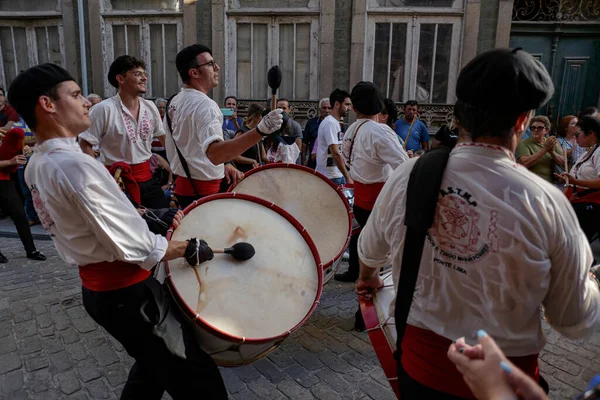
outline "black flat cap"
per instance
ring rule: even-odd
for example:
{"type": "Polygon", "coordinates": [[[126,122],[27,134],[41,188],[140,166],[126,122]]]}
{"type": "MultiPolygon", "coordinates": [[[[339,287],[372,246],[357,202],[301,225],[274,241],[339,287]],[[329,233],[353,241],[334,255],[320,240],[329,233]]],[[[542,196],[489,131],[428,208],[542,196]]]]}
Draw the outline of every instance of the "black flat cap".
{"type": "Polygon", "coordinates": [[[523,112],[540,107],[550,99],[554,92],[554,86],[551,78],[543,64],[528,53],[519,48],[515,49],[495,49],[478,55],[463,68],[458,78],[456,89],[456,95],[459,100],[486,110],[505,110],[517,112],[523,112]]]}
{"type": "Polygon", "coordinates": [[[207,52],[212,55],[210,48],[200,44],[195,44],[186,47],[179,52],[176,57],[176,67],[179,72],[192,67],[192,63],[196,58],[196,56],[202,53],[207,52]]]}
{"type": "Polygon", "coordinates": [[[13,81],[9,89],[8,100],[12,107],[21,115],[29,115],[35,107],[40,96],[44,95],[52,88],[60,83],[67,81],[75,81],[68,71],[55,64],[45,63],[28,69],[20,73],[13,81]]]}
{"type": "Polygon", "coordinates": [[[384,109],[383,98],[380,89],[374,83],[366,81],[361,81],[353,88],[350,97],[354,108],[360,113],[369,116],[378,114],[384,109]]]}

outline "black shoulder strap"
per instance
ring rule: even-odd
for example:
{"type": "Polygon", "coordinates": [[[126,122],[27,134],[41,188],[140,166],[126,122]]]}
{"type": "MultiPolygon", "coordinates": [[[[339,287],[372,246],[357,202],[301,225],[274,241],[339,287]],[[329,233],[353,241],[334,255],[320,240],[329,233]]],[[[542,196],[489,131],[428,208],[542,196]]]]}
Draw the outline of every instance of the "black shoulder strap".
{"type": "Polygon", "coordinates": [[[402,264],[395,303],[395,321],[397,332],[397,356],[398,361],[401,354],[401,346],[414,294],[427,231],[431,227],[433,222],[443,176],[449,157],[451,148],[443,147],[427,152],[418,159],[410,175],[407,191],[405,218],[406,231],[402,264]]]}
{"type": "Polygon", "coordinates": [[[197,190],[196,191],[195,185],[191,177],[191,174],[186,160],[178,147],[173,135],[172,124],[169,111],[169,107],[172,100],[177,94],[175,94],[169,98],[166,107],[166,118],[168,127],[176,150],[180,161],[186,175],[197,197],[200,197],[197,190]]]}

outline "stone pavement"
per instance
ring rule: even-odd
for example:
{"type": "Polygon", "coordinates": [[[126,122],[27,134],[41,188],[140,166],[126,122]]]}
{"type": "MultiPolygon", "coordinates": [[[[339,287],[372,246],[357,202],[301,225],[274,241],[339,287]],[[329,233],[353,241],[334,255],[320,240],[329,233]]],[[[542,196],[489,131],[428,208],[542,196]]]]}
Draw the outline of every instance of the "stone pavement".
{"type": "MultiPolygon", "coordinates": [[[[38,248],[49,257],[46,262],[36,262],[26,259],[20,241],[13,238],[0,238],[0,249],[11,261],[7,264],[0,264],[0,400],[27,399],[118,399],[132,361],[122,348],[88,317],[81,303],[79,276],[75,268],[67,266],[57,255],[51,241],[37,241],[38,248]]],[[[331,282],[325,288],[320,306],[308,323],[286,340],[282,346],[267,358],[241,368],[221,369],[232,399],[394,399],[366,334],[353,332],[353,316],[356,309],[356,299],[351,285],[331,282]]],[[[587,381],[600,370],[600,333],[585,341],[567,341],[545,327],[549,342],[541,358],[541,370],[552,387],[551,399],[570,398],[584,388],[587,381]]]]}

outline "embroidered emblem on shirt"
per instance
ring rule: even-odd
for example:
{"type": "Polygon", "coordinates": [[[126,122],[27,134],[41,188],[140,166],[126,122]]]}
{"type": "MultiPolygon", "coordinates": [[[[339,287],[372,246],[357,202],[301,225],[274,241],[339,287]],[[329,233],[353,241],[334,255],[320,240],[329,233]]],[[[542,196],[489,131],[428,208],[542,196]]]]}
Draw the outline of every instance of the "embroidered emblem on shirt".
{"type": "Polygon", "coordinates": [[[471,194],[459,188],[449,187],[440,191],[442,197],[438,202],[437,209],[433,224],[428,234],[428,238],[435,251],[444,257],[461,262],[474,262],[482,258],[489,251],[496,252],[498,248],[498,240],[496,233],[497,211],[490,212],[489,230],[487,236],[483,236],[480,228],[481,214],[477,209],[477,202],[473,199],[471,194]]]}

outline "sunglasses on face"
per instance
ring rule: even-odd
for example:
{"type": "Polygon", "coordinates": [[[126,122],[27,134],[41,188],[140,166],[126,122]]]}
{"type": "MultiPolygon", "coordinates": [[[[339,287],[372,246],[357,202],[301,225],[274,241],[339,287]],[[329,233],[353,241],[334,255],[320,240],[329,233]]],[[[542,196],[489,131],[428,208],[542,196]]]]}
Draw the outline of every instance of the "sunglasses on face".
{"type": "Polygon", "coordinates": [[[533,131],[542,131],[546,128],[543,126],[532,126],[531,129],[533,131]]]}

